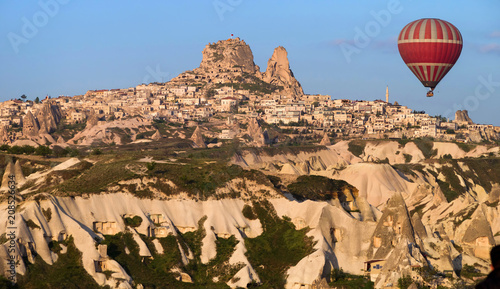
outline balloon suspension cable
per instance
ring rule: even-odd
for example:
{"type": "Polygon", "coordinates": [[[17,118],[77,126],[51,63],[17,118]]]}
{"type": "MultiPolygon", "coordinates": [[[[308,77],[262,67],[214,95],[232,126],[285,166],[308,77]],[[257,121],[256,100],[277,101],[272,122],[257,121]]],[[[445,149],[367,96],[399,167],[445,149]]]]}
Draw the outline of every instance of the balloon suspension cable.
{"type": "Polygon", "coordinates": [[[427,97],[431,97],[435,94],[433,92],[434,88],[430,88],[430,89],[427,93],[427,97]]]}

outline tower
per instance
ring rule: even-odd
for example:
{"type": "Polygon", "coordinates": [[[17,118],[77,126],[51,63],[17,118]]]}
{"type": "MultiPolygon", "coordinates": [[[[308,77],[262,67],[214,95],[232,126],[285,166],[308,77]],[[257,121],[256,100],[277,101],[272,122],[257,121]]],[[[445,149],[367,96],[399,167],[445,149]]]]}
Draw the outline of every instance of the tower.
{"type": "Polygon", "coordinates": [[[389,103],[389,90],[387,85],[386,90],[386,102],[389,103]]]}

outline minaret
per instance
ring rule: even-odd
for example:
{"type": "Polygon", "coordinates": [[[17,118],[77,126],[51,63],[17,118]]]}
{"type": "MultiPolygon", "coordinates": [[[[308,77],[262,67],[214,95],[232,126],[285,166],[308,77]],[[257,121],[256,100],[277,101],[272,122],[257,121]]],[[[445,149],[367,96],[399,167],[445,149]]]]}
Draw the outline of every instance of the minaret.
{"type": "Polygon", "coordinates": [[[387,85],[386,90],[386,102],[389,103],[389,90],[387,85]]]}

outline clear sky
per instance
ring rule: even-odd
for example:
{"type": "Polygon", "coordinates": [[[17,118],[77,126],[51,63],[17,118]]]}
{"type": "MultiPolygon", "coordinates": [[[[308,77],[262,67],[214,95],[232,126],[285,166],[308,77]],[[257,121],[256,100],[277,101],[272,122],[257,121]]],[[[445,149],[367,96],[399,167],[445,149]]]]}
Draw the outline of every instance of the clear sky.
{"type": "Polygon", "coordinates": [[[430,114],[453,117],[456,109],[468,109],[472,120],[478,123],[500,124],[500,0],[472,1],[459,0],[439,1],[369,1],[325,1],[213,0],[200,1],[56,0],[26,1],[0,0],[0,102],[26,94],[30,100],[36,97],[83,94],[90,89],[104,89],[132,87],[144,82],[165,81],[199,65],[205,44],[229,38],[231,33],[243,39],[252,48],[255,63],[264,70],[274,48],[280,45],[287,49],[292,70],[307,94],[329,94],[335,99],[339,98],[372,100],[385,98],[385,87],[389,85],[391,102],[395,100],[416,110],[424,110],[430,114]],[[452,70],[437,87],[433,98],[425,98],[426,90],[405,65],[399,56],[396,39],[400,31],[407,23],[420,18],[438,18],[449,21],[461,31],[464,41],[462,55],[452,70]]]}

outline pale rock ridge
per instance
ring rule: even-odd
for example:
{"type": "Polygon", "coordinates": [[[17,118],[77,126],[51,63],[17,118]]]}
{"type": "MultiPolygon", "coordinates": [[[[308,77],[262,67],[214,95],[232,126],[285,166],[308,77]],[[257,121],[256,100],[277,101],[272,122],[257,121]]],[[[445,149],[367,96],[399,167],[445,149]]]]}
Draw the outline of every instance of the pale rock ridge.
{"type": "Polygon", "coordinates": [[[17,184],[22,185],[25,181],[25,179],[19,159],[15,162],[14,167],[14,173],[16,181],[17,184]]]}
{"type": "Polygon", "coordinates": [[[491,227],[485,215],[482,207],[486,205],[482,204],[484,205],[480,205],[472,215],[470,224],[466,231],[462,239],[463,244],[468,246],[470,251],[471,255],[478,257],[482,259],[488,259],[491,247],[495,245],[495,241],[491,229],[491,227]]]}
{"type": "Polygon", "coordinates": [[[304,94],[303,90],[299,82],[295,78],[291,69],[290,70],[289,62],[287,56],[287,52],[285,48],[280,46],[275,49],[271,58],[269,59],[265,73],[263,73],[263,80],[267,82],[275,85],[284,87],[285,91],[297,96],[304,94]]]}
{"type": "Polygon", "coordinates": [[[195,147],[200,148],[206,148],[206,145],[203,139],[199,126],[197,126],[195,130],[190,139],[194,142],[195,147]]]}
{"type": "Polygon", "coordinates": [[[410,195],[418,185],[410,182],[401,177],[396,170],[387,164],[358,163],[350,165],[342,171],[336,172],[330,177],[337,179],[341,179],[356,187],[359,191],[359,196],[364,197],[372,205],[376,207],[382,206],[391,198],[394,193],[402,193],[406,195],[410,195]]]}
{"type": "Polygon", "coordinates": [[[11,179],[8,177],[15,174],[14,165],[11,159],[8,161],[3,175],[1,187],[2,190],[7,190],[9,189],[9,185],[8,184],[11,179]]]}
{"type": "Polygon", "coordinates": [[[134,118],[121,120],[117,120],[105,122],[98,122],[98,124],[92,127],[87,127],[83,130],[79,132],[71,139],[66,142],[70,144],[87,145],[91,145],[94,143],[102,142],[108,144],[114,143],[118,145],[123,144],[122,137],[125,134],[130,135],[131,139],[135,139],[138,132],[145,126],[151,125],[151,120],[136,117],[134,118]],[[122,134],[114,132],[114,128],[121,130],[122,134]],[[129,133],[124,130],[128,129],[132,132],[129,133]]]}

